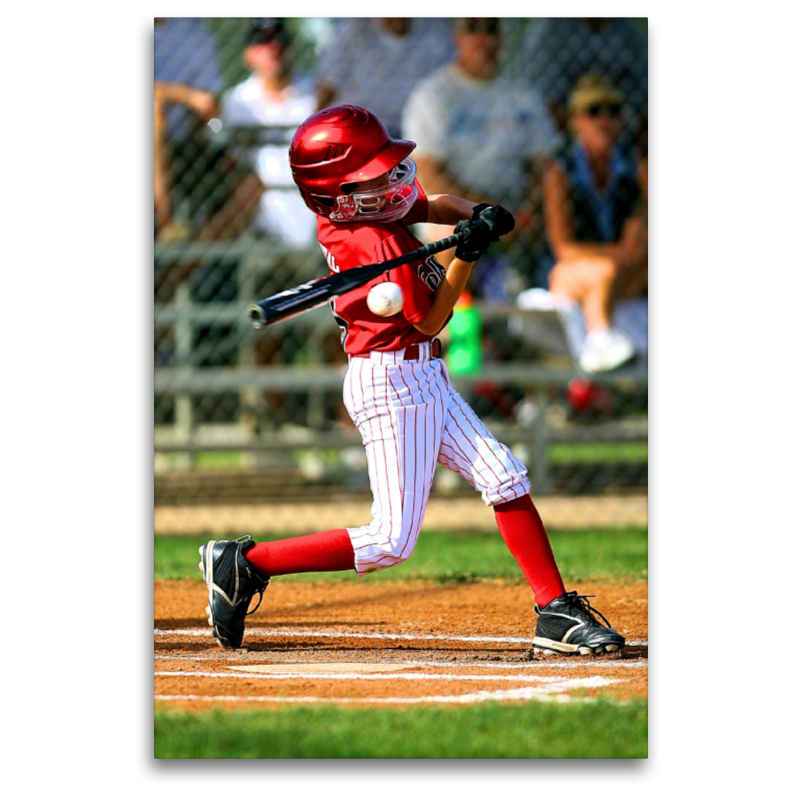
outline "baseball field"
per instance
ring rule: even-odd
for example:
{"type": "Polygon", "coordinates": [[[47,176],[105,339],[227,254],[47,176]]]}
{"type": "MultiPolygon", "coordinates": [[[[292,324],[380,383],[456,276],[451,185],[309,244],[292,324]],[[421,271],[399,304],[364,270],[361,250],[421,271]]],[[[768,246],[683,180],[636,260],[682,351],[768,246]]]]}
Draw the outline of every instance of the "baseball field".
{"type": "Polygon", "coordinates": [[[592,658],[545,657],[532,654],[530,642],[535,624],[532,593],[498,534],[424,530],[412,558],[397,567],[360,579],[346,573],[288,576],[272,580],[260,608],[249,618],[242,650],[226,651],[217,644],[206,622],[207,593],[198,568],[198,549],[207,537],[159,536],[155,539],[154,635],[155,751],[156,758],[276,758],[285,759],[418,758],[423,759],[646,758],[648,753],[648,635],[647,528],[551,531],[553,548],[568,588],[593,597],[591,601],[627,639],[622,653],[592,658]]]}

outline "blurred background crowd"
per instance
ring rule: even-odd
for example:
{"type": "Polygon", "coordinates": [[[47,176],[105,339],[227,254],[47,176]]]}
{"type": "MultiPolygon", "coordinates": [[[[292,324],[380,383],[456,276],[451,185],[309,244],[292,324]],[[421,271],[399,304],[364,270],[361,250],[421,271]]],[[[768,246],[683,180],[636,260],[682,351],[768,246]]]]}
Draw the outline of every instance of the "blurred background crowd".
{"type": "MultiPolygon", "coordinates": [[[[245,310],[252,302],[328,272],[315,238],[315,219],[292,184],[287,147],[297,126],[316,110],[341,103],[361,104],[377,114],[394,136],[413,140],[419,179],[428,193],[446,192],[507,207],[518,221],[513,234],[478,262],[449,331],[448,357],[452,374],[474,379],[465,387],[480,414],[499,423],[532,424],[546,413],[549,425],[630,420],[633,427],[616,435],[634,441],[633,426],[646,422],[648,45],[646,20],[611,18],[331,18],[211,19],[155,19],[154,38],[155,442],[166,464],[196,464],[199,452],[235,448],[230,433],[213,443],[214,425],[244,431],[242,445],[263,452],[268,431],[335,428],[343,421],[336,387],[324,384],[322,368],[346,363],[331,314],[313,312],[261,333],[250,329],[245,310]],[[316,368],[316,396],[295,373],[316,368]],[[482,380],[492,365],[507,365],[506,378],[482,380]]],[[[425,242],[450,234],[450,230],[429,224],[414,231],[425,242]]],[[[641,475],[625,479],[633,486],[647,485],[641,475]]],[[[315,474],[326,473],[318,453],[315,474]]]]}

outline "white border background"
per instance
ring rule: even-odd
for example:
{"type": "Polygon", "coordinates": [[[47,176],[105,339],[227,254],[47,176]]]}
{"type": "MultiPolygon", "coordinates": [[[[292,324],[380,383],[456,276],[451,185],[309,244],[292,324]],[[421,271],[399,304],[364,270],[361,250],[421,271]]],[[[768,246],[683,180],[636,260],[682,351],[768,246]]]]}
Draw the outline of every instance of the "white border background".
{"type": "MultiPolygon", "coordinates": [[[[322,792],[371,790],[388,799],[409,794],[482,796],[505,789],[562,796],[573,790],[597,796],[642,791],[770,792],[792,768],[794,731],[777,727],[781,716],[795,719],[794,603],[788,597],[797,563],[797,514],[789,505],[798,451],[795,324],[798,292],[797,217],[796,36],[798,12],[769,2],[743,15],[711,4],[633,2],[503,4],[504,16],[649,16],[651,221],[650,608],[651,675],[649,760],[645,762],[155,762],[152,758],[152,577],[151,139],[152,16],[263,16],[270,4],[165,2],[129,8],[74,2],[56,13],[5,13],[5,272],[12,287],[4,304],[4,426],[10,489],[5,497],[4,599],[6,768],[26,785],[102,798],[135,792],[165,798],[190,790],[227,797],[245,787],[276,797],[305,787],[322,792]]],[[[376,9],[303,2],[304,16],[371,15],[376,9]]],[[[486,3],[436,4],[437,16],[482,15],[486,3]]],[[[431,5],[413,1],[402,6],[407,15],[430,13],[431,5]]]]}

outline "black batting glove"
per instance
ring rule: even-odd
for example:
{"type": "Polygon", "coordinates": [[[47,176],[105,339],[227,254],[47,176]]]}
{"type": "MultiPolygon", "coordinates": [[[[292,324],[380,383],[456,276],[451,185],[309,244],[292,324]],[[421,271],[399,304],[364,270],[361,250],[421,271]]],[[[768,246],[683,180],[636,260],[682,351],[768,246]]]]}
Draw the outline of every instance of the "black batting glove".
{"type": "Polygon", "coordinates": [[[461,220],[455,227],[455,234],[464,234],[464,237],[455,250],[455,256],[463,261],[472,262],[476,261],[487,249],[492,240],[492,235],[486,223],[480,220],[461,220]]]}
{"type": "Polygon", "coordinates": [[[491,241],[496,242],[502,236],[512,231],[515,226],[515,221],[513,215],[502,206],[483,203],[474,207],[472,221],[480,221],[486,224],[492,236],[491,241]]]}

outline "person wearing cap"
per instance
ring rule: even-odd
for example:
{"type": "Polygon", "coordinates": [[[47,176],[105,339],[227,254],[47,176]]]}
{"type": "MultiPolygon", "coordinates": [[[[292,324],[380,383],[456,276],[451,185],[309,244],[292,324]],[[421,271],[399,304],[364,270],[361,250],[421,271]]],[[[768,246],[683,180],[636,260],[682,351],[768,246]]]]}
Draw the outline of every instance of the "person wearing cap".
{"type": "Polygon", "coordinates": [[[269,144],[248,149],[245,154],[261,180],[264,188],[258,212],[252,224],[253,232],[295,248],[304,248],[316,243],[316,218],[306,207],[294,186],[288,160],[288,149],[294,129],[315,111],[316,100],[312,86],[307,80],[295,79],[292,73],[292,41],[284,20],[280,18],[255,18],[247,31],[242,61],[250,73],[248,78],[223,94],[220,105],[220,119],[224,128],[273,128],[269,144]]]}
{"type": "Polygon", "coordinates": [[[640,138],[646,131],[648,95],[648,40],[646,23],[632,18],[593,18],[560,17],[539,19],[527,26],[514,64],[523,78],[531,82],[544,97],[560,128],[567,129],[569,95],[579,79],[588,74],[605,76],[624,94],[626,101],[624,110],[627,131],[631,138],[640,138]]]}
{"type": "MultiPolygon", "coordinates": [[[[528,239],[530,244],[520,256],[535,262],[533,247],[540,231],[541,177],[544,166],[562,143],[542,98],[535,89],[511,78],[500,69],[503,43],[501,20],[494,18],[459,18],[454,23],[455,59],[420,82],[412,93],[403,113],[402,132],[404,137],[417,142],[416,160],[421,180],[434,192],[454,194],[474,201],[501,204],[511,210],[518,224],[507,240],[528,239]]],[[[447,231],[436,227],[422,232],[424,238],[431,240],[447,235],[447,231]]],[[[447,263],[452,256],[452,250],[439,256],[441,263],[447,263]]],[[[501,270],[511,279],[512,272],[509,266],[501,270]]],[[[478,286],[473,285],[479,294],[489,295],[478,286]]],[[[507,278],[492,281],[505,285],[507,278]]]]}
{"type": "Polygon", "coordinates": [[[587,373],[614,370],[635,356],[633,343],[612,324],[615,304],[621,299],[645,296],[647,288],[647,161],[642,156],[621,146],[623,96],[606,77],[589,75],[580,79],[569,98],[569,123],[572,139],[546,171],[544,186],[544,204],[546,235],[552,266],[545,278],[550,292],[577,301],[582,308],[587,334],[578,362],[587,373]]]}

